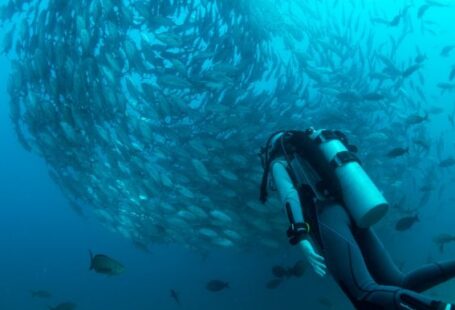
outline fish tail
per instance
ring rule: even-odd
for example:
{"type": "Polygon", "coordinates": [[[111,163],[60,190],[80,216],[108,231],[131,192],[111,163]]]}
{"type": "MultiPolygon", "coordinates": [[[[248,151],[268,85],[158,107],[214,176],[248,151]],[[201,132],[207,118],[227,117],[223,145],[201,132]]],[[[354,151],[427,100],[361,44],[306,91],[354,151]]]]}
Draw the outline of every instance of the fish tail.
{"type": "Polygon", "coordinates": [[[89,270],[93,270],[94,266],[93,265],[93,254],[91,250],[89,250],[90,260],[90,265],[89,270]]]}

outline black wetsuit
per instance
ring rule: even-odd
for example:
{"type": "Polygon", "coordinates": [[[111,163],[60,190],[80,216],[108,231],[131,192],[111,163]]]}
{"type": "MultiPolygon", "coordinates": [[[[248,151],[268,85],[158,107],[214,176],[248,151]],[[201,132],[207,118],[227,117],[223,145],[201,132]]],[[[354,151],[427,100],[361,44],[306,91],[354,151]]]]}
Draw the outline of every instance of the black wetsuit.
{"type": "Polygon", "coordinates": [[[401,272],[396,266],[374,232],[372,228],[362,229],[357,227],[342,205],[332,202],[326,202],[318,206],[318,216],[320,239],[322,243],[322,253],[325,258],[327,266],[333,277],[357,309],[445,309],[445,304],[419,293],[455,276],[455,260],[428,264],[423,266],[408,273],[401,272]]]}
{"type": "MultiPolygon", "coordinates": [[[[443,282],[455,277],[455,260],[443,262],[427,264],[409,273],[402,273],[393,262],[372,228],[359,228],[350,216],[343,205],[334,198],[318,202],[315,207],[311,195],[305,194],[300,190],[298,195],[296,190],[299,186],[296,180],[298,176],[288,163],[296,149],[295,144],[286,144],[286,138],[290,136],[285,135],[275,145],[279,146],[272,151],[272,156],[266,157],[265,162],[265,169],[261,186],[261,201],[265,202],[267,198],[268,173],[273,170],[279,178],[274,180],[278,187],[281,196],[291,225],[289,231],[291,244],[296,244],[306,237],[304,230],[298,230],[294,227],[305,227],[301,225],[304,220],[312,227],[310,235],[320,249],[320,253],[324,256],[327,267],[335,280],[357,309],[415,310],[434,309],[446,309],[446,304],[421,294],[421,292],[443,282]],[[280,156],[287,157],[288,161],[280,162],[280,156]],[[276,159],[278,164],[272,162],[276,159]]],[[[310,154],[312,149],[308,149],[302,154],[310,154]]],[[[289,141],[293,141],[291,135],[289,141]]]]}

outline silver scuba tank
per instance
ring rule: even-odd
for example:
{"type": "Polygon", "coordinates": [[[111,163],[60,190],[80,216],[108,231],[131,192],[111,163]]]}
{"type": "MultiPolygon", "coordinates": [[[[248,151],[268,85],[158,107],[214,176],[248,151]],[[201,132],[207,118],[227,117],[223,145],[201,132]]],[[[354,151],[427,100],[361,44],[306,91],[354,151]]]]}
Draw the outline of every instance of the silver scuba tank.
{"type": "Polygon", "coordinates": [[[317,140],[320,149],[327,162],[332,164],[338,183],[343,202],[348,211],[358,226],[362,228],[366,228],[378,222],[386,213],[389,207],[388,203],[382,194],[361,166],[357,161],[346,161],[340,160],[341,155],[349,153],[343,142],[338,139],[325,139],[323,134],[324,130],[315,130],[310,134],[310,138],[317,140]]]}

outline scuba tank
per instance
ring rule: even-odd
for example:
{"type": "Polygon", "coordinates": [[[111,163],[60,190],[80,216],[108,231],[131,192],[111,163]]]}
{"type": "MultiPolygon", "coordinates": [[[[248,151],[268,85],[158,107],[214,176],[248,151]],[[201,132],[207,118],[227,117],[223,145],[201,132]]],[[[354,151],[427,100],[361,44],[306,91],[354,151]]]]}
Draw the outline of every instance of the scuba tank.
{"type": "Polygon", "coordinates": [[[267,182],[268,168],[273,159],[279,156],[284,156],[290,167],[290,171],[298,189],[303,180],[311,188],[314,195],[318,200],[325,200],[331,197],[341,201],[359,228],[366,228],[378,222],[386,213],[389,206],[382,194],[361,166],[359,160],[351,151],[355,147],[348,144],[346,136],[339,131],[325,130],[315,130],[311,128],[305,131],[281,131],[280,141],[274,151],[268,154],[269,146],[273,136],[269,140],[265,149],[265,167],[261,189],[261,201],[265,202],[267,196],[265,182],[267,182]]]}
{"type": "Polygon", "coordinates": [[[386,213],[389,206],[385,198],[361,166],[359,161],[355,155],[348,150],[347,139],[340,131],[318,130],[312,130],[309,136],[316,145],[322,158],[319,158],[323,165],[329,168],[329,173],[333,179],[332,182],[349,213],[359,227],[366,228],[378,222],[386,213]]]}

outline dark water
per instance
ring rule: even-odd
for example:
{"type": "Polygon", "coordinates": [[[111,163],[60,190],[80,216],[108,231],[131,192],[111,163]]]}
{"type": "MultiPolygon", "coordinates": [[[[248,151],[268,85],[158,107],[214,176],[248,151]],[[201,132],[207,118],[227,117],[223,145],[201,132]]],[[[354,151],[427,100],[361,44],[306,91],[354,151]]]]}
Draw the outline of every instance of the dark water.
{"type": "MultiPolygon", "coordinates": [[[[4,85],[2,82],[1,94],[0,183],[0,195],[2,215],[0,219],[0,242],[2,249],[0,259],[0,309],[42,309],[63,301],[72,301],[78,304],[78,309],[139,309],[180,309],[170,297],[169,289],[174,288],[180,293],[181,309],[249,309],[253,308],[276,309],[286,306],[314,303],[318,296],[339,296],[331,281],[319,279],[309,272],[303,279],[290,280],[275,291],[266,290],[265,285],[272,277],[271,266],[277,263],[292,264],[298,257],[295,252],[278,253],[271,257],[262,257],[253,254],[241,255],[230,252],[215,252],[206,259],[180,248],[161,247],[153,248],[149,254],[140,252],[125,239],[100,227],[98,223],[80,218],[69,208],[66,200],[49,178],[43,160],[24,151],[16,140],[9,122],[4,85]],[[126,268],[126,273],[113,278],[89,272],[89,250],[108,254],[122,262],[126,268]],[[230,283],[231,289],[216,294],[206,291],[205,283],[213,278],[222,279],[230,283]],[[32,299],[29,290],[46,289],[54,296],[48,300],[32,299]]],[[[0,80],[5,82],[7,71],[2,70],[0,80]]],[[[7,67],[7,62],[2,58],[1,68],[7,67]]]]}
{"type": "MultiPolygon", "coordinates": [[[[5,89],[8,70],[2,70],[0,74],[1,87],[0,98],[1,105],[0,116],[0,196],[2,215],[0,219],[0,242],[1,246],[0,265],[0,309],[10,310],[43,309],[65,301],[77,302],[78,309],[144,310],[149,309],[247,309],[253,308],[278,309],[284,306],[314,305],[319,296],[340,296],[337,289],[330,280],[317,279],[310,271],[303,279],[292,279],[274,291],[267,290],[264,285],[272,278],[271,267],[275,264],[293,264],[299,257],[297,252],[292,250],[269,257],[263,257],[254,254],[242,255],[229,252],[218,251],[205,258],[178,247],[153,247],[150,253],[144,253],[135,248],[128,240],[103,228],[93,220],[85,220],[74,213],[57,187],[48,176],[45,163],[42,159],[23,150],[17,141],[8,117],[7,96],[5,89]],[[112,277],[100,275],[89,271],[89,249],[112,256],[124,264],[127,270],[123,275],[112,277]],[[221,279],[229,282],[231,288],[216,294],[206,291],[205,286],[210,279],[221,279]],[[47,300],[31,297],[30,290],[47,290],[54,296],[47,300]],[[170,297],[170,288],[179,291],[182,305],[178,306],[170,297]]],[[[2,58],[0,65],[1,69],[9,67],[6,59],[2,58]]]]}
{"type": "Polygon", "coordinates": [[[301,258],[295,249],[265,257],[255,254],[237,254],[230,251],[215,251],[206,258],[178,247],[161,247],[151,248],[151,253],[144,253],[135,248],[129,241],[117,234],[111,233],[94,221],[81,218],[72,211],[63,195],[48,176],[45,162],[40,158],[25,151],[17,141],[8,117],[7,96],[5,88],[9,66],[6,58],[1,58],[0,63],[0,136],[0,205],[2,212],[0,219],[0,242],[1,246],[0,265],[0,309],[11,310],[42,309],[70,300],[78,305],[77,309],[95,310],[102,309],[122,310],[173,309],[277,309],[284,307],[310,305],[314,309],[318,308],[317,298],[327,296],[340,306],[349,307],[330,278],[320,279],[308,271],[302,279],[292,279],[273,291],[266,289],[265,285],[272,278],[271,267],[276,264],[291,265],[301,258]],[[125,264],[126,270],[124,274],[113,277],[96,274],[89,270],[89,250],[107,254],[125,264]],[[210,279],[219,279],[229,282],[231,288],[218,293],[208,292],[204,287],[210,279]],[[53,295],[50,299],[31,298],[30,290],[47,290],[53,295]],[[170,291],[173,287],[180,294],[181,304],[180,308],[170,297],[170,291]]]}
{"type": "MultiPolygon", "coordinates": [[[[240,254],[233,251],[215,251],[206,258],[179,247],[152,247],[150,253],[141,252],[126,239],[107,230],[94,220],[81,218],[70,209],[65,198],[48,176],[45,162],[40,158],[23,150],[16,139],[8,115],[6,87],[9,65],[6,58],[0,58],[0,64],[0,217],[0,308],[5,310],[44,309],[65,301],[77,303],[77,309],[145,310],[150,309],[279,309],[287,307],[302,309],[327,309],[319,300],[324,297],[330,300],[334,309],[350,309],[349,304],[329,276],[321,280],[308,270],[302,279],[291,279],[275,290],[267,290],[264,285],[272,278],[271,267],[276,264],[290,265],[302,256],[293,248],[266,256],[255,253],[240,254]],[[123,263],[127,269],[124,274],[112,278],[89,271],[89,250],[111,256],[123,263]],[[204,287],[210,279],[219,279],[229,282],[231,288],[218,293],[208,292],[204,287]],[[52,292],[52,299],[31,298],[30,290],[42,290],[52,292]],[[170,288],[180,293],[181,305],[177,305],[170,297],[170,288]]],[[[393,225],[383,227],[379,232],[392,256],[406,271],[431,259],[446,259],[455,257],[455,247],[448,246],[444,253],[439,253],[430,239],[438,232],[455,233],[453,226],[455,214],[453,202],[442,205],[435,200],[420,214],[424,221],[410,231],[399,234],[393,230],[393,225]]],[[[455,285],[452,281],[430,292],[449,300],[455,301],[455,285]]],[[[440,69],[455,63],[453,57],[450,64],[435,62],[435,68],[427,68],[429,80],[439,81],[440,69]]],[[[421,42],[438,48],[452,37],[448,29],[434,42],[421,42]]],[[[453,178],[453,170],[448,170],[437,182],[447,182],[452,190],[455,184],[447,181],[453,178]]],[[[440,118],[431,123],[435,132],[444,127],[440,118]]],[[[455,104],[453,93],[445,97],[447,104],[455,104]]],[[[407,194],[412,195],[414,188],[403,188],[407,194]]]]}

